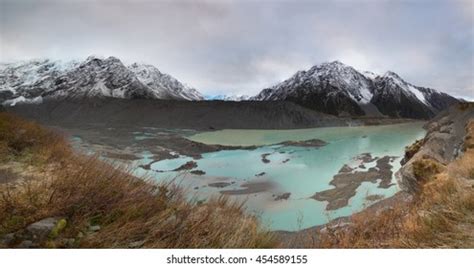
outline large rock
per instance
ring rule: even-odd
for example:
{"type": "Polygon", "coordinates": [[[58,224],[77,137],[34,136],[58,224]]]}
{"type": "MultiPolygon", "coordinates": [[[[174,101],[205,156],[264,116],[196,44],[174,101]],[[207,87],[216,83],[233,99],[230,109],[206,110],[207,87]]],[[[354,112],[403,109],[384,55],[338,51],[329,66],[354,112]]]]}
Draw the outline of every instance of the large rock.
{"type": "MultiPolygon", "coordinates": [[[[18,248],[35,248],[48,246],[48,243],[51,242],[57,238],[62,230],[66,227],[67,223],[66,219],[62,218],[58,218],[50,217],[51,218],[46,218],[36,222],[29,225],[25,228],[17,231],[0,237],[0,248],[4,247],[9,248],[13,247],[18,248]]],[[[61,246],[67,245],[67,240],[59,239],[65,243],[60,243],[61,246]]],[[[55,245],[58,243],[53,243],[49,245],[55,245]]]]}
{"type": "Polygon", "coordinates": [[[466,132],[466,126],[469,121],[474,119],[474,103],[464,103],[455,105],[444,111],[424,126],[427,132],[418,151],[411,158],[403,160],[405,163],[396,175],[402,189],[410,193],[416,193],[419,189],[419,183],[414,173],[414,163],[423,159],[430,159],[438,163],[443,165],[447,164],[462,154],[463,150],[463,143],[466,132]]]}
{"type": "Polygon", "coordinates": [[[58,218],[45,218],[28,226],[26,229],[32,237],[36,240],[42,240],[48,237],[48,235],[52,232],[59,220],[58,218]]]}

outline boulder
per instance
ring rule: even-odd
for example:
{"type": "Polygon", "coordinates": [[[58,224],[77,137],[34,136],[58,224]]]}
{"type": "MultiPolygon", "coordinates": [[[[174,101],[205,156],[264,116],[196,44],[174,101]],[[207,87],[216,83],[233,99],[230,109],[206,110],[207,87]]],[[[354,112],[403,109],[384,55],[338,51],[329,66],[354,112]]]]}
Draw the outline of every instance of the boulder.
{"type": "Polygon", "coordinates": [[[92,232],[96,232],[100,230],[102,228],[98,225],[93,225],[89,227],[89,231],[92,232]]]}
{"type": "Polygon", "coordinates": [[[32,248],[37,246],[32,242],[34,241],[29,240],[25,240],[21,242],[15,247],[20,248],[32,248]]]}
{"type": "Polygon", "coordinates": [[[45,218],[28,226],[26,229],[32,237],[36,240],[41,240],[47,238],[48,236],[55,227],[59,220],[59,218],[45,218]]]}

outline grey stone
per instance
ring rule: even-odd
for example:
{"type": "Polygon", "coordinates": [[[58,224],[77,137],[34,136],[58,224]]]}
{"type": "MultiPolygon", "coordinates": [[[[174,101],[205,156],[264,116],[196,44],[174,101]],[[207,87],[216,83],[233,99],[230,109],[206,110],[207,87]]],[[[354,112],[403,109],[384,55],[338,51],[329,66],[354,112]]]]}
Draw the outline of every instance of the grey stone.
{"type": "Polygon", "coordinates": [[[47,237],[49,235],[56,225],[59,219],[57,218],[45,218],[28,226],[26,229],[35,239],[43,239],[47,237]]]}
{"type": "Polygon", "coordinates": [[[439,131],[439,132],[444,133],[448,133],[448,134],[452,132],[452,127],[449,125],[445,125],[441,127],[439,131]]]}
{"type": "Polygon", "coordinates": [[[0,244],[2,244],[6,246],[7,246],[13,242],[15,238],[15,234],[13,233],[8,233],[10,234],[6,234],[0,238],[0,244]]]}
{"type": "Polygon", "coordinates": [[[70,248],[74,247],[75,243],[75,239],[73,238],[67,238],[62,240],[62,245],[63,243],[64,247],[70,248]]]}
{"type": "Polygon", "coordinates": [[[94,232],[96,232],[100,230],[102,228],[98,225],[93,225],[89,227],[89,231],[94,232]]]}
{"type": "Polygon", "coordinates": [[[143,246],[145,242],[144,240],[140,240],[142,241],[137,241],[129,243],[128,247],[131,248],[139,248],[143,246]]]}
{"type": "Polygon", "coordinates": [[[171,215],[164,220],[161,224],[165,226],[168,225],[172,225],[176,224],[177,219],[176,215],[172,214],[174,215],[171,215]]]}
{"type": "Polygon", "coordinates": [[[32,248],[34,246],[33,241],[29,240],[26,240],[22,241],[19,245],[18,243],[17,248],[32,248]]]}
{"type": "Polygon", "coordinates": [[[80,239],[84,237],[84,233],[80,232],[79,232],[77,236],[78,239],[80,239]]]}
{"type": "Polygon", "coordinates": [[[15,237],[15,233],[7,233],[9,234],[5,234],[2,238],[3,239],[13,240],[15,237]]]}

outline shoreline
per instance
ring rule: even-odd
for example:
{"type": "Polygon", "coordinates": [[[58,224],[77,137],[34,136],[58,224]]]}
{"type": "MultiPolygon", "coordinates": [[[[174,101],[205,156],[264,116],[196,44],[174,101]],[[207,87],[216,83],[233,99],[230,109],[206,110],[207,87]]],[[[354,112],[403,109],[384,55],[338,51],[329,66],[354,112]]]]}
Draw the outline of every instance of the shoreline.
{"type": "Polygon", "coordinates": [[[347,216],[340,217],[333,219],[327,223],[313,226],[297,231],[275,230],[269,231],[276,235],[278,241],[281,243],[280,248],[304,248],[304,245],[308,245],[309,243],[313,243],[318,240],[320,233],[328,229],[343,229],[350,226],[351,222],[351,217],[369,212],[374,215],[375,215],[383,211],[392,209],[394,206],[402,204],[410,204],[413,200],[413,195],[410,194],[402,190],[400,190],[394,194],[394,195],[375,202],[364,209],[347,216]]]}

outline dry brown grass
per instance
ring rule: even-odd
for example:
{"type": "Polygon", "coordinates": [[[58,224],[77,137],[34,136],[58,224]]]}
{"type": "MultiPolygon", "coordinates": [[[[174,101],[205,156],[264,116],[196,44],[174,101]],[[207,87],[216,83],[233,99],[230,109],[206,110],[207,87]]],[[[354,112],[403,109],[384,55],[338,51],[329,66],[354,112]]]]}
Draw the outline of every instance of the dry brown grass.
{"type": "MultiPolygon", "coordinates": [[[[141,241],[144,247],[173,248],[225,248],[270,247],[274,245],[273,238],[269,233],[261,228],[256,218],[245,214],[241,204],[235,203],[223,198],[211,199],[203,203],[186,200],[183,191],[171,184],[159,185],[134,177],[126,170],[103,162],[94,157],[89,157],[73,153],[65,139],[45,128],[6,113],[0,113],[0,149],[8,153],[2,162],[17,161],[29,166],[34,162],[36,170],[35,178],[12,185],[2,186],[0,200],[0,235],[20,230],[33,222],[48,217],[59,217],[67,219],[67,227],[56,240],[63,238],[75,238],[75,247],[126,247],[132,242],[141,241]],[[100,231],[94,233],[88,232],[89,225],[101,225],[100,231]]],[[[53,241],[47,241],[46,246],[61,246],[53,241]]]]}
{"type": "Polygon", "coordinates": [[[406,161],[407,161],[413,157],[420,149],[423,145],[424,143],[424,139],[419,139],[421,140],[417,140],[412,144],[410,145],[405,148],[405,157],[406,161]]]}
{"type": "Polygon", "coordinates": [[[339,248],[474,248],[474,185],[471,181],[472,174],[474,167],[474,149],[471,145],[473,140],[469,137],[474,136],[474,123],[472,120],[466,128],[468,132],[465,142],[466,151],[463,156],[452,162],[445,168],[440,164],[430,159],[423,159],[417,164],[416,169],[417,177],[422,181],[422,190],[412,203],[400,203],[389,209],[380,211],[369,210],[353,215],[349,226],[345,228],[333,228],[321,233],[319,241],[308,246],[314,247],[339,248]]]}
{"type": "Polygon", "coordinates": [[[1,157],[0,161],[6,161],[13,158],[22,158],[21,160],[30,164],[44,164],[45,162],[60,161],[67,155],[71,153],[69,147],[62,136],[50,130],[46,129],[35,123],[23,119],[10,113],[0,112],[0,147],[1,157]]]}
{"type": "Polygon", "coordinates": [[[413,174],[419,183],[423,184],[431,180],[435,179],[437,174],[444,170],[444,166],[435,160],[433,159],[427,158],[423,158],[417,160],[412,163],[413,170],[413,174]]]}

